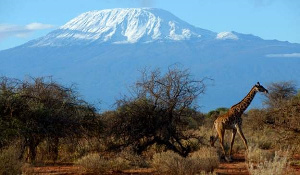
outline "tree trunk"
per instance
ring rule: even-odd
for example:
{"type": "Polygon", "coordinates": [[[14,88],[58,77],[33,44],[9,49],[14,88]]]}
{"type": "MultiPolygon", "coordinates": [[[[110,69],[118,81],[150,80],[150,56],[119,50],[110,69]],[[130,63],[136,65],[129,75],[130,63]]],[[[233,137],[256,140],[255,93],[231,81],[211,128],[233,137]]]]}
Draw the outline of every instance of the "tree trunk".
{"type": "Polygon", "coordinates": [[[57,161],[58,157],[58,153],[59,149],[58,151],[59,143],[59,138],[57,137],[52,137],[54,138],[50,138],[48,141],[48,151],[50,155],[50,157],[54,162],[57,161]]]}
{"type": "Polygon", "coordinates": [[[31,163],[35,162],[36,156],[36,145],[32,139],[29,143],[29,162],[31,163]]]}

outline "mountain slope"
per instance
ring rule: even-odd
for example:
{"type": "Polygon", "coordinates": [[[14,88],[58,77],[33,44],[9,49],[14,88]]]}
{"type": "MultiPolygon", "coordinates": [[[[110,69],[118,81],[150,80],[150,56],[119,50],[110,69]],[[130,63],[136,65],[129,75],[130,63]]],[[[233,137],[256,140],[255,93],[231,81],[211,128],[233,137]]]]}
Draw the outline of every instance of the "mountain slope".
{"type": "MultiPolygon", "coordinates": [[[[29,42],[18,47],[6,50],[0,52],[0,75],[24,79],[25,75],[34,76],[47,76],[51,75],[57,80],[64,84],[77,84],[78,90],[89,102],[96,103],[99,99],[102,103],[99,108],[108,109],[121,94],[128,94],[128,88],[138,79],[140,70],[146,67],[154,68],[159,67],[164,71],[171,65],[178,63],[185,68],[189,68],[197,80],[204,77],[211,77],[213,81],[207,82],[208,86],[206,94],[200,97],[199,104],[204,112],[222,106],[228,107],[242,99],[256,82],[260,81],[263,85],[275,81],[285,81],[294,80],[300,82],[300,58],[290,58],[279,57],[283,54],[300,53],[300,44],[294,44],[273,40],[264,40],[256,36],[243,34],[235,32],[226,32],[216,33],[190,25],[170,13],[160,9],[147,9],[113,9],[98,11],[86,12],[73,19],[58,29],[41,38],[29,42]],[[273,58],[271,54],[280,55],[273,58]]],[[[262,95],[253,101],[252,107],[261,105],[262,95]]]]}
{"type": "Polygon", "coordinates": [[[160,9],[142,8],[131,8],[129,9],[110,9],[98,11],[92,11],[84,13],[66,23],[57,30],[38,40],[31,43],[30,46],[59,46],[85,44],[91,43],[93,42],[102,43],[106,42],[118,44],[143,42],[144,43],[158,41],[164,41],[168,40],[172,41],[196,39],[203,39],[215,37],[216,33],[195,27],[185,22],[168,12],[160,9]]]}

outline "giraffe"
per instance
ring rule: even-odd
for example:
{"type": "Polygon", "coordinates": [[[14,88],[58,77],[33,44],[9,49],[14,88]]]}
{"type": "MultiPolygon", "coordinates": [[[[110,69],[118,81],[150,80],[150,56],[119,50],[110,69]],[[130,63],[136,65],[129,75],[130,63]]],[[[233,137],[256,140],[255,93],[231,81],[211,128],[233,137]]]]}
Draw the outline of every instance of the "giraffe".
{"type": "Polygon", "coordinates": [[[243,113],[247,108],[250,104],[254,98],[257,92],[261,92],[268,93],[268,90],[263,87],[258,81],[252,88],[248,94],[238,103],[232,106],[227,113],[224,114],[219,116],[214,122],[214,128],[215,128],[217,132],[217,136],[211,136],[210,139],[211,146],[214,146],[215,141],[219,138],[221,147],[225,157],[226,162],[227,161],[232,161],[231,158],[232,149],[236,133],[237,131],[238,133],[242,139],[247,150],[248,148],[247,141],[242,131],[242,119],[241,117],[243,113]],[[229,153],[229,158],[226,157],[226,153],[224,147],[224,140],[225,130],[231,130],[232,132],[231,143],[229,153]]]}

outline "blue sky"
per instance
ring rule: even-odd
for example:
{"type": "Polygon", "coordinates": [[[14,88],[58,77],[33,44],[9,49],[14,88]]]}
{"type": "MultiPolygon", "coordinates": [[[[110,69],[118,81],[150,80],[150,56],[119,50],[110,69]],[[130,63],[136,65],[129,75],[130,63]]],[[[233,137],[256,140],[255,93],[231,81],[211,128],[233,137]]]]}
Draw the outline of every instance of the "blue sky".
{"type": "Polygon", "coordinates": [[[210,30],[217,32],[228,31],[234,31],[242,33],[250,33],[265,39],[276,39],[296,43],[300,43],[300,0],[184,0],[91,0],[0,0],[0,50],[11,48],[42,36],[64,24],[81,13],[92,10],[98,10],[110,8],[150,7],[162,8],[169,11],[180,18],[195,26],[210,30]]]}

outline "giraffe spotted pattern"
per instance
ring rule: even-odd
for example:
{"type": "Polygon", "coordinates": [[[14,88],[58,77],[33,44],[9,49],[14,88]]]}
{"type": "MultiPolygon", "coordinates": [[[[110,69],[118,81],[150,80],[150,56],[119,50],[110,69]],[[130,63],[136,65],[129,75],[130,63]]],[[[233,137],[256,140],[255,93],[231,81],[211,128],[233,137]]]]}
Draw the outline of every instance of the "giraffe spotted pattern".
{"type": "Polygon", "coordinates": [[[254,98],[257,92],[261,92],[268,93],[268,90],[266,89],[258,82],[257,84],[253,86],[249,93],[238,103],[232,106],[227,113],[224,114],[219,116],[214,122],[214,129],[215,127],[217,133],[216,136],[211,136],[210,141],[212,146],[214,146],[215,141],[219,138],[221,147],[223,151],[225,158],[227,161],[231,161],[232,148],[234,143],[236,132],[240,135],[243,141],[246,148],[247,150],[248,148],[247,141],[243,133],[242,128],[242,119],[241,117],[244,112],[250,104],[254,98]],[[224,147],[224,138],[225,130],[232,130],[232,136],[230,148],[229,153],[229,157],[226,156],[226,153],[224,147]]]}

